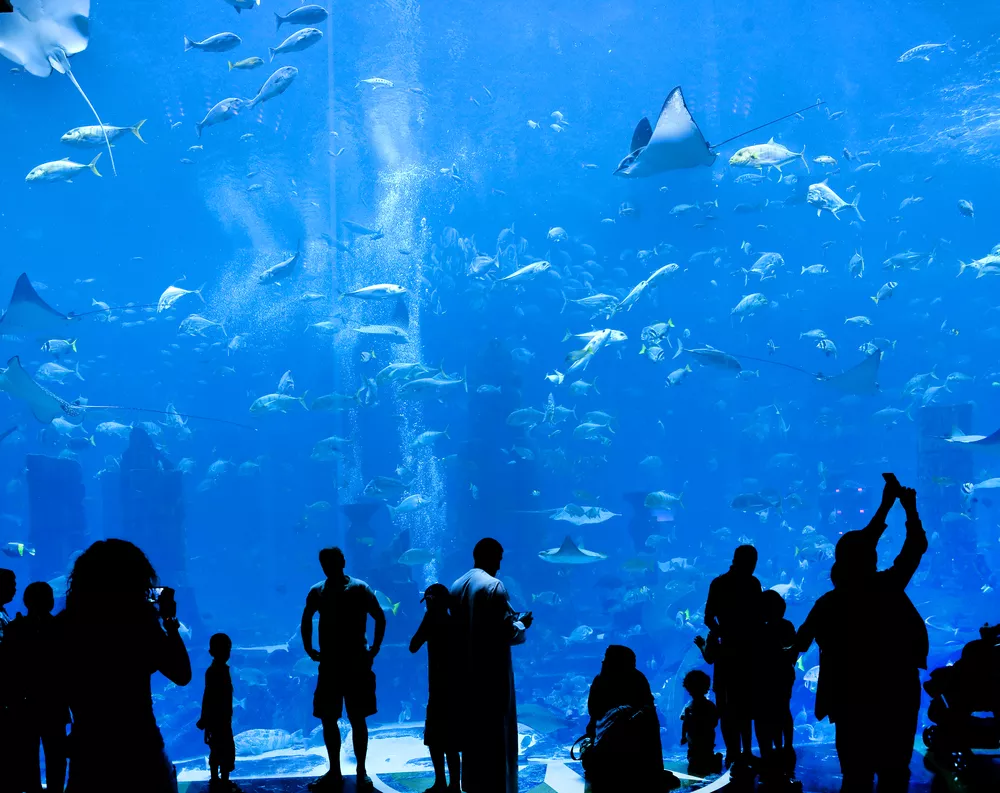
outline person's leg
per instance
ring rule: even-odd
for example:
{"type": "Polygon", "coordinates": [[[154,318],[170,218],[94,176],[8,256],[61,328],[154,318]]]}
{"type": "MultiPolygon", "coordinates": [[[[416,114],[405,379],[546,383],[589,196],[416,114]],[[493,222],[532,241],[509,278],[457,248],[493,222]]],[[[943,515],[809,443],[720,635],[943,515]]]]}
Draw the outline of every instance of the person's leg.
{"type": "Polygon", "coordinates": [[[352,726],[353,746],[355,755],[357,762],[357,777],[359,781],[364,779],[367,775],[366,764],[369,737],[367,724],[365,718],[357,716],[352,717],[349,712],[348,717],[352,726]]]}
{"type": "Polygon", "coordinates": [[[890,715],[882,721],[881,729],[882,743],[876,759],[875,769],[878,775],[877,793],[906,793],[909,787],[914,738],[918,725],[920,701],[920,686],[919,673],[915,670],[905,680],[900,678],[886,694],[886,699],[879,711],[890,715]]]}
{"type": "Polygon", "coordinates": [[[872,793],[874,786],[874,767],[871,762],[869,749],[866,745],[867,737],[863,722],[864,716],[844,713],[837,716],[836,726],[836,746],[842,774],[841,793],[872,793]]]}
{"type": "Polygon", "coordinates": [[[435,774],[434,788],[444,788],[448,785],[445,773],[445,753],[443,749],[435,746],[436,747],[429,747],[429,751],[435,774]]]}
{"type": "Polygon", "coordinates": [[[64,724],[52,724],[44,730],[41,738],[44,751],[46,770],[46,788],[49,793],[63,793],[65,785],[67,765],[67,752],[66,729],[64,724]]]}
{"type": "Polygon", "coordinates": [[[328,753],[330,769],[327,775],[334,781],[338,781],[342,780],[342,774],[340,766],[341,742],[340,731],[337,718],[322,718],[324,741],[328,753]]]}
{"type": "Polygon", "coordinates": [[[461,765],[460,755],[458,750],[452,749],[447,751],[446,755],[447,759],[448,772],[450,781],[450,788],[454,791],[460,791],[461,765]]]}

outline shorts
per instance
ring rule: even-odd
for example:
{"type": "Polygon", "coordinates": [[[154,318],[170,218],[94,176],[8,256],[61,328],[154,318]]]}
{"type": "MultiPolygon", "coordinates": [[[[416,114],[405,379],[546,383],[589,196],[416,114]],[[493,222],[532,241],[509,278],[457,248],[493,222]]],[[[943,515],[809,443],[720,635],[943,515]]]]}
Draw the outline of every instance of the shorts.
{"type": "Polygon", "coordinates": [[[231,728],[227,730],[215,730],[211,732],[209,744],[210,750],[209,762],[212,767],[218,767],[222,773],[232,773],[235,768],[235,756],[236,752],[233,734],[231,728]]]}
{"type": "Polygon", "coordinates": [[[365,718],[377,713],[376,689],[376,676],[368,660],[364,659],[356,665],[340,665],[336,666],[320,664],[313,705],[313,715],[322,720],[338,720],[343,716],[345,704],[348,718],[353,719],[365,718]]]}
{"type": "Polygon", "coordinates": [[[450,692],[433,693],[429,696],[426,710],[424,736],[424,745],[429,747],[446,751],[457,749],[459,745],[459,734],[457,710],[450,692]]]}

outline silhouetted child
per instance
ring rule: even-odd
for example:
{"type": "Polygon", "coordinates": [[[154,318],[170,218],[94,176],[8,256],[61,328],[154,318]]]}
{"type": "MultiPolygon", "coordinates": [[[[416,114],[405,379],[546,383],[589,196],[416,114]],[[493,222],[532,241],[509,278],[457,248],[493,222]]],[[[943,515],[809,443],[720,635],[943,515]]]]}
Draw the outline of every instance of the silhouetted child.
{"type": "Polygon", "coordinates": [[[794,770],[794,756],[792,752],[793,724],[790,703],[795,677],[794,665],[798,657],[796,647],[796,632],[792,623],[784,617],[786,606],[785,600],[778,592],[767,590],[760,595],[760,615],[762,620],[754,660],[755,691],[754,720],[757,736],[766,775],[768,765],[774,773],[789,776],[794,770]]]}
{"type": "Polygon", "coordinates": [[[211,636],[209,652],[214,660],[206,671],[201,717],[195,726],[205,731],[205,741],[210,747],[209,763],[212,789],[239,790],[228,779],[235,766],[235,746],[232,728],[233,702],[233,687],[228,663],[232,647],[231,639],[225,634],[219,633],[211,636]]]}
{"type": "Polygon", "coordinates": [[[33,582],[25,590],[22,598],[28,612],[26,616],[19,615],[7,628],[11,661],[14,668],[12,680],[16,680],[21,695],[14,711],[15,728],[19,734],[17,746],[21,753],[24,791],[42,791],[39,750],[40,743],[44,751],[46,771],[46,790],[59,793],[63,792],[67,765],[66,726],[69,722],[69,712],[59,688],[60,675],[57,666],[59,654],[55,619],[52,614],[54,606],[54,594],[50,584],[43,582],[33,582]]]}
{"type": "Polygon", "coordinates": [[[455,700],[457,683],[454,672],[454,659],[455,649],[451,616],[449,611],[450,595],[448,588],[437,582],[427,588],[421,602],[426,602],[426,613],[409,646],[411,653],[416,653],[426,642],[428,649],[428,676],[429,690],[425,722],[424,743],[428,747],[435,772],[435,782],[428,792],[460,791],[460,757],[458,749],[455,700]],[[446,757],[451,785],[446,784],[445,761],[446,757]]]}
{"type": "MultiPolygon", "coordinates": [[[[682,712],[682,745],[687,744],[688,774],[701,777],[721,773],[723,754],[715,752],[715,733],[719,718],[716,706],[707,696],[711,683],[710,677],[700,669],[688,672],[683,681],[683,687],[693,699],[682,712]]],[[[697,646],[704,648],[704,641],[697,646]]]]}

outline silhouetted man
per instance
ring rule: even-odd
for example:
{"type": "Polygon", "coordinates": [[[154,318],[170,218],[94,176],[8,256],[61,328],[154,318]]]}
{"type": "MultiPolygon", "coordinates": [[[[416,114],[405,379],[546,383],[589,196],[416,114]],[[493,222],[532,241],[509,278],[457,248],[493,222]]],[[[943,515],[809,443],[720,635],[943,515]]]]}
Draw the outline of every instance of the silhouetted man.
{"type": "Polygon", "coordinates": [[[321,550],[318,559],[328,579],[310,588],[301,622],[301,631],[305,650],[309,657],[320,663],[317,686],[314,698],[314,715],[322,721],[325,742],[329,755],[330,771],[309,787],[314,790],[335,790],[342,786],[343,779],[339,763],[341,743],[338,722],[345,708],[352,728],[354,749],[357,760],[357,790],[373,790],[372,780],[366,774],[368,739],[367,717],[377,712],[375,675],[371,667],[385,636],[386,618],[374,592],[368,584],[345,574],[345,559],[341,549],[334,547],[321,550]],[[312,647],[312,618],[318,612],[320,652],[312,647]],[[368,615],[373,618],[375,626],[374,640],[369,648],[366,633],[368,615]]]}
{"type": "Polygon", "coordinates": [[[533,619],[531,613],[519,614],[512,611],[507,590],[497,577],[504,550],[497,540],[487,537],[478,542],[473,551],[474,567],[454,583],[451,589],[453,619],[461,680],[460,715],[462,723],[462,789],[467,793],[517,793],[517,776],[518,738],[514,679],[510,646],[524,643],[533,619]]]}
{"type": "Polygon", "coordinates": [[[707,627],[718,636],[719,644],[714,663],[713,687],[720,716],[721,730],[726,748],[726,766],[730,766],[742,757],[747,758],[751,755],[753,670],[752,656],[759,620],[758,604],[762,588],[754,573],[758,557],[756,549],[751,545],[741,545],[735,550],[730,570],[712,581],[706,603],[704,620],[707,627]]]}
{"type": "MultiPolygon", "coordinates": [[[[12,738],[12,709],[15,704],[13,694],[18,688],[16,681],[12,679],[7,641],[7,628],[11,621],[5,607],[13,600],[16,593],[16,576],[12,570],[0,567],[0,746],[10,747],[12,738]]],[[[9,761],[0,773],[0,793],[14,790],[16,774],[12,773],[9,761]]]]}
{"type": "Polygon", "coordinates": [[[8,625],[6,642],[17,685],[22,695],[13,710],[14,728],[18,735],[18,751],[23,761],[23,787],[31,793],[42,793],[39,757],[39,743],[44,750],[46,773],[46,790],[52,793],[63,793],[67,766],[67,744],[66,727],[70,719],[58,668],[59,648],[56,619],[52,614],[54,606],[54,592],[47,582],[33,582],[25,588],[23,599],[28,615],[20,615],[8,625]]]}
{"type": "Polygon", "coordinates": [[[818,720],[828,716],[836,727],[836,742],[843,778],[841,790],[845,793],[870,793],[877,775],[879,793],[905,793],[909,784],[911,759],[921,697],[919,669],[927,667],[928,639],[925,624],[904,591],[918,567],[928,542],[916,509],[916,491],[901,487],[893,475],[887,475],[881,505],[867,528],[846,533],[837,544],[835,565],[830,573],[835,588],[818,599],[798,633],[798,649],[804,653],[815,639],[820,648],[820,674],[817,686],[816,713],[818,720]],[[897,497],[906,511],[906,539],[891,568],[877,572],[877,544],[886,527],[885,518],[897,497]]]}

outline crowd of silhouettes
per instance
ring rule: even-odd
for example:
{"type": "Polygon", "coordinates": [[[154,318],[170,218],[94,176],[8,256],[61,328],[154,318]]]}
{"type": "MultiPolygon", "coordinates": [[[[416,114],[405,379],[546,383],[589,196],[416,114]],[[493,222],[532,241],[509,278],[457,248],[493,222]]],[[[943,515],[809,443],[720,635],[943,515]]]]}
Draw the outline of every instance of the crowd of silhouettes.
{"type": "MultiPolygon", "coordinates": [[[[709,636],[695,639],[714,677],[695,669],[684,677],[683,686],[691,698],[682,715],[682,744],[687,745],[689,774],[706,777],[730,769],[734,786],[747,786],[757,775],[768,790],[795,790],[791,696],[797,658],[816,641],[821,654],[815,716],[833,721],[845,793],[871,793],[876,776],[880,793],[906,791],[920,699],[919,669],[926,667],[928,642],[925,624],[904,592],[928,546],[913,492],[887,473],[882,501],[867,528],[843,534],[836,547],[831,590],[817,600],[799,631],[786,619],[783,595],[763,588],[754,575],[758,553],[751,544],[736,547],[731,568],[711,582],[704,614],[709,636]],[[877,571],[877,550],[889,511],[898,499],[906,514],[906,539],[891,568],[877,571]],[[716,724],[720,726],[726,755],[716,752],[716,724]],[[754,731],[760,758],[751,753],[754,731]]],[[[77,558],[68,580],[65,609],[53,617],[54,593],[47,583],[32,583],[23,593],[27,614],[11,619],[6,608],[17,592],[14,573],[0,568],[0,675],[18,684],[0,686],[0,745],[5,747],[0,793],[40,792],[39,745],[45,752],[46,790],[62,792],[68,766],[67,793],[96,791],[166,793],[178,788],[153,711],[150,676],[158,671],[180,687],[191,681],[191,665],[179,629],[173,590],[159,587],[155,571],[139,547],[121,539],[98,541],[77,558]],[[116,750],[112,776],[104,759],[112,735],[116,750]]],[[[423,592],[427,610],[409,645],[412,654],[428,646],[428,694],[424,738],[434,769],[433,793],[516,793],[519,743],[511,647],[524,642],[533,614],[515,612],[498,574],[504,547],[487,537],[474,546],[473,567],[450,587],[436,582],[423,592]]],[[[300,625],[305,652],[319,664],[313,711],[322,724],[331,770],[308,787],[319,792],[342,790],[340,720],[345,711],[352,728],[358,790],[374,789],[366,769],[369,717],[377,712],[375,661],[386,635],[386,616],[370,585],[346,574],[345,554],[334,546],[318,553],[326,579],[309,590],[300,625]],[[313,641],[313,618],[319,616],[318,650],[313,641]],[[368,617],[374,624],[373,642],[368,644],[368,617]]],[[[680,783],[663,765],[660,727],[653,694],[631,648],[611,644],[589,690],[587,734],[578,742],[591,791],[670,790],[680,783]]],[[[213,790],[232,791],[236,752],[232,727],[233,685],[228,664],[233,642],[221,632],[211,637],[199,729],[204,730],[213,790]]]]}

